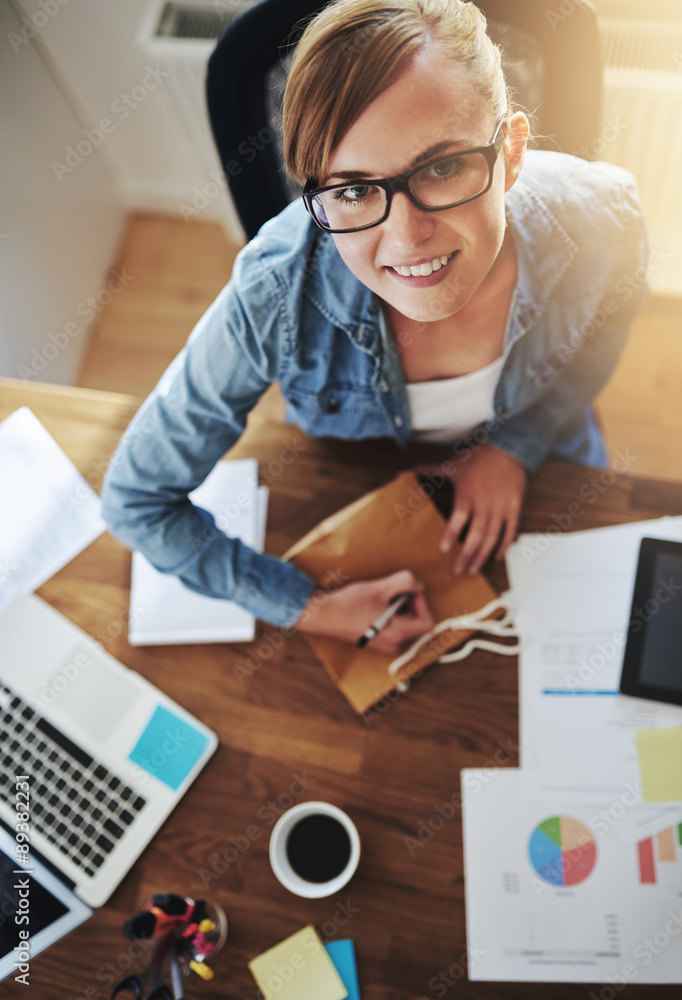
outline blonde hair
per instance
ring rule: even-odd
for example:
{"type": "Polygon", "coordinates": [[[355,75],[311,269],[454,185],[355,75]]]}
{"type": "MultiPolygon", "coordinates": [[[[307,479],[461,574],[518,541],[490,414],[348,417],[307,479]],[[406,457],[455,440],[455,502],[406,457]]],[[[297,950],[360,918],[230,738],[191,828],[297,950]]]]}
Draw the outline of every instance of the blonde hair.
{"type": "Polygon", "coordinates": [[[481,94],[497,120],[509,113],[510,102],[501,66],[500,51],[487,35],[485,15],[472,3],[461,0],[335,0],[309,23],[298,44],[289,73],[283,104],[283,141],[285,164],[290,175],[300,184],[321,182],[332,153],[350,127],[370,103],[399,77],[417,53],[428,43],[434,43],[440,51],[466,66],[481,94]]]}

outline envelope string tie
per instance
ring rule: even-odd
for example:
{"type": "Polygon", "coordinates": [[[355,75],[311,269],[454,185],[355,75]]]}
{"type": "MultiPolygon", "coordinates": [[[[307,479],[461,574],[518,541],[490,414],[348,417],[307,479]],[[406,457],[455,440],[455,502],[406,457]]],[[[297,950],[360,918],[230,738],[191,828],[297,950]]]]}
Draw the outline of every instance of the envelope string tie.
{"type": "MultiPolygon", "coordinates": [[[[509,590],[477,611],[446,619],[437,624],[434,628],[417,640],[408,650],[390,664],[388,670],[391,675],[396,675],[400,669],[413,659],[423,647],[443,632],[450,629],[460,631],[476,630],[479,634],[466,642],[459,648],[442,654],[431,662],[446,663],[464,660],[474,649],[482,649],[506,655],[516,655],[521,647],[519,632],[513,625],[509,590]],[[518,639],[515,643],[495,642],[480,636],[486,634],[491,636],[518,639]],[[504,610],[504,616],[496,618],[488,617],[500,610],[504,610]]],[[[405,681],[397,686],[406,688],[405,681]]]]}

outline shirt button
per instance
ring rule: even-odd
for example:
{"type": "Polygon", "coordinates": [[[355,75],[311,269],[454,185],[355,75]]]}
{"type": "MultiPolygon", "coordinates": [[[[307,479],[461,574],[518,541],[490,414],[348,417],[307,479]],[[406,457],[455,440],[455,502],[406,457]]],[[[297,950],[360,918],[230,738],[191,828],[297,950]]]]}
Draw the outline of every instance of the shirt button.
{"type": "Polygon", "coordinates": [[[395,416],[394,421],[395,425],[399,427],[402,426],[403,422],[400,416],[395,416]]]}
{"type": "Polygon", "coordinates": [[[389,387],[387,381],[383,380],[381,384],[381,388],[384,392],[388,391],[389,387]]]}

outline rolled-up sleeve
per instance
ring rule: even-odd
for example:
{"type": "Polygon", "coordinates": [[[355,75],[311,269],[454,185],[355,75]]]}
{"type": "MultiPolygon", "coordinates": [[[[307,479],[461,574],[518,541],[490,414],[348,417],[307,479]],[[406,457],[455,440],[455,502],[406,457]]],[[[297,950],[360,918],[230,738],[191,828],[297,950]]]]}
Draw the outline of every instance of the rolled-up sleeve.
{"type": "Polygon", "coordinates": [[[112,534],[129,547],[141,551],[157,570],[177,576],[189,589],[213,598],[232,600],[260,618],[281,626],[293,625],[307,603],[315,584],[305,573],[279,559],[255,551],[209,522],[187,498],[244,431],[247,415],[277,374],[277,316],[274,308],[257,312],[246,304],[272,294],[264,274],[253,280],[249,296],[238,294],[233,283],[227,286],[193,331],[184,350],[176,358],[128,427],[107,471],[102,490],[103,515],[112,534]]]}

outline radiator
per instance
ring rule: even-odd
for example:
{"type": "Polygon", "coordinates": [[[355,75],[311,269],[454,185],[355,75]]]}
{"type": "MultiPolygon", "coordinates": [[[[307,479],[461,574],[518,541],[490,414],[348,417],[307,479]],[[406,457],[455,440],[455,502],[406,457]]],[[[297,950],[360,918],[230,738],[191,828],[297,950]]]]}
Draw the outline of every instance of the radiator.
{"type": "Polygon", "coordinates": [[[592,143],[592,156],[626,167],[636,176],[647,221],[650,242],[649,277],[652,290],[663,294],[682,295],[682,24],[600,17],[605,69],[605,99],[602,135],[592,143]]]}

